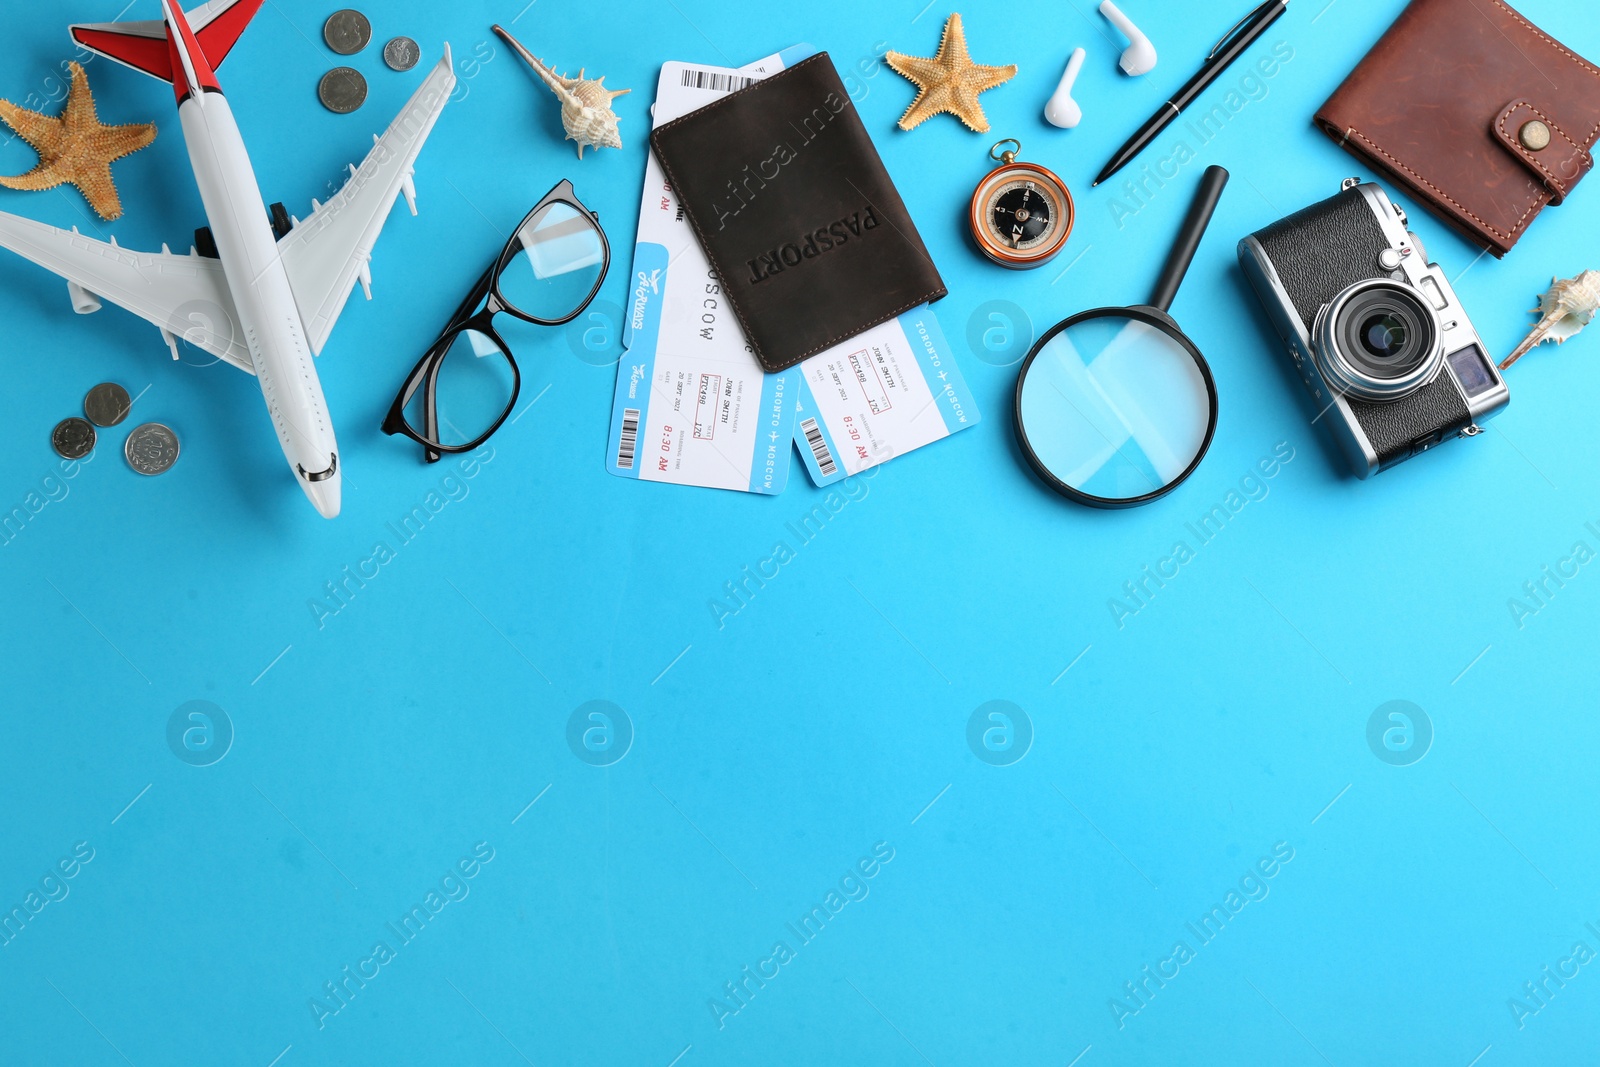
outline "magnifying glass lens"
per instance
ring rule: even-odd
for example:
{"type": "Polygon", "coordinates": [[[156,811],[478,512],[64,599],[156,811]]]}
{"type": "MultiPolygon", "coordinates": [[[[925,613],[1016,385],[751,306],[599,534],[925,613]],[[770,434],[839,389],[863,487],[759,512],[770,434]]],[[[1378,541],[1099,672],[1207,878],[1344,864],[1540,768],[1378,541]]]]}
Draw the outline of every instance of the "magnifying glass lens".
{"type": "Polygon", "coordinates": [[[1140,319],[1118,315],[1102,315],[1080,320],[1063,328],[1043,344],[1026,369],[1018,397],[1018,424],[1038,465],[1070,490],[1108,503],[1131,502],[1161,492],[1185,477],[1208,445],[1212,414],[1212,392],[1194,355],[1173,334],[1140,319]]]}

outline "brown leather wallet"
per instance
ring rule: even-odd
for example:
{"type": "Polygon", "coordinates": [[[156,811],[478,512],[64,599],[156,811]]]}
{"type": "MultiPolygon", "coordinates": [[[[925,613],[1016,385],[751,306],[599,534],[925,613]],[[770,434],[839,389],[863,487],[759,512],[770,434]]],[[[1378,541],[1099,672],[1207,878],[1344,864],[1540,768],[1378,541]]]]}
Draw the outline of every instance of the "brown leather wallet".
{"type": "Polygon", "coordinates": [[[1560,205],[1593,166],[1592,148],[1600,136],[1600,69],[1572,52],[1500,0],[1415,0],[1316,115],[1316,122],[1329,136],[1386,174],[1498,258],[1507,255],[1545,205],[1560,205]]]}
{"type": "Polygon", "coordinates": [[[946,296],[945,286],[826,51],[653,131],[650,141],[760,364],[769,372],[780,371],[915,307],[946,296]]]}

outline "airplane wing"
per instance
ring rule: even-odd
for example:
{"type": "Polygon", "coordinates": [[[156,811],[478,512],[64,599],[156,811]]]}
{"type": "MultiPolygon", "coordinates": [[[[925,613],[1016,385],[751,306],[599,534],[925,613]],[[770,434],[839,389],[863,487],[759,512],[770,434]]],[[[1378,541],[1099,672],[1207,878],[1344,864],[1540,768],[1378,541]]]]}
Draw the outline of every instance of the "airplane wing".
{"type": "Polygon", "coordinates": [[[313,215],[297,224],[278,244],[311,349],[319,354],[358,279],[370,299],[370,261],[372,249],[397,197],[403,192],[415,215],[414,162],[455,86],[450,47],[446,43],[442,59],[374,147],[360,168],[351,167],[351,176],[339,193],[326,203],[314,205],[313,215]]]}
{"type": "Polygon", "coordinates": [[[248,372],[255,373],[221,263],[195,254],[176,256],[164,249],[160,254],[138,253],[84,236],[76,230],[64,230],[0,212],[0,245],[67,280],[75,309],[83,314],[98,310],[102,297],[158,326],[177,359],[176,337],[183,339],[248,372]]]}

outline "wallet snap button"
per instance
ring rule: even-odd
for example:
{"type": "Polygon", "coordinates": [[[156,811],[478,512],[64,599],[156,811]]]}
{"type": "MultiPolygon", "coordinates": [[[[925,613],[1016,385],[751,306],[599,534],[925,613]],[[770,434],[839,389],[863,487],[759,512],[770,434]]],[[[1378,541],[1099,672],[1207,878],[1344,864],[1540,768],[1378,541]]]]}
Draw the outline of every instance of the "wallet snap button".
{"type": "Polygon", "coordinates": [[[1519,139],[1524,147],[1533,152],[1540,152],[1549,146],[1552,140],[1552,132],[1550,128],[1545,122],[1535,119],[1525,123],[1519,130],[1519,139]]]}

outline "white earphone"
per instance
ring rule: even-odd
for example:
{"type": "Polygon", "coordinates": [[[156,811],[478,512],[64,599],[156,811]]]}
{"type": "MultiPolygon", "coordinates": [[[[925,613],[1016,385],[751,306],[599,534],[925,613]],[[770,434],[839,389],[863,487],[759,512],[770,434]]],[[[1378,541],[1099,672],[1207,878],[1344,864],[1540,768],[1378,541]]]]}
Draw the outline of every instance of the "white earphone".
{"type": "Polygon", "coordinates": [[[1044,112],[1046,120],[1055,126],[1065,129],[1075,128],[1082,121],[1082,110],[1071,94],[1086,57],[1086,50],[1077,47],[1072,53],[1060,83],[1048,102],[1044,112]]]}
{"type": "Polygon", "coordinates": [[[1127,16],[1116,7],[1112,0],[1104,0],[1098,10],[1129,39],[1129,46],[1122,54],[1120,65],[1124,72],[1131,76],[1140,76],[1154,69],[1157,64],[1157,52],[1149,40],[1127,16]]]}

